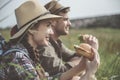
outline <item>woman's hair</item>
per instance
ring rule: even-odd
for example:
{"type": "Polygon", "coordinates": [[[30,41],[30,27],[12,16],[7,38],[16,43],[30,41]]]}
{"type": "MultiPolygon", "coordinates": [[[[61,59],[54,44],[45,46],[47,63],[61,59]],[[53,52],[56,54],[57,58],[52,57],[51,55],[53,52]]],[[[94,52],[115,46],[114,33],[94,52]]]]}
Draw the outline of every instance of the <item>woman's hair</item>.
{"type": "MultiPolygon", "coordinates": [[[[34,60],[35,56],[33,53],[33,47],[29,44],[28,39],[29,31],[27,29],[27,33],[26,31],[22,36],[18,37],[20,38],[12,39],[8,42],[10,46],[12,45],[16,45],[18,43],[21,43],[28,51],[32,60],[33,58],[34,60]],[[20,42],[18,42],[18,41],[19,41],[20,42]]],[[[32,27],[29,29],[33,30],[37,30],[39,26],[40,23],[38,21],[37,23],[33,23],[30,27],[32,27]]],[[[15,28],[12,30],[16,31],[15,28]]]]}
{"type": "Polygon", "coordinates": [[[27,50],[31,59],[33,60],[35,57],[36,56],[32,53],[34,53],[33,48],[28,42],[28,35],[26,34],[23,38],[20,43],[24,44],[23,45],[27,50]]]}
{"type": "Polygon", "coordinates": [[[17,25],[15,25],[11,28],[10,35],[11,37],[15,34],[17,33],[18,29],[17,25]]]}
{"type": "MultiPolygon", "coordinates": [[[[33,52],[34,54],[33,47],[29,44],[28,39],[29,32],[27,30],[27,32],[22,38],[20,42],[21,44],[22,42],[22,44],[28,51],[31,59],[34,60],[35,58],[35,54],[34,56],[33,52]]],[[[37,30],[39,26],[40,23],[38,21],[37,23],[33,23],[30,27],[31,27],[30,30],[37,30]]]]}

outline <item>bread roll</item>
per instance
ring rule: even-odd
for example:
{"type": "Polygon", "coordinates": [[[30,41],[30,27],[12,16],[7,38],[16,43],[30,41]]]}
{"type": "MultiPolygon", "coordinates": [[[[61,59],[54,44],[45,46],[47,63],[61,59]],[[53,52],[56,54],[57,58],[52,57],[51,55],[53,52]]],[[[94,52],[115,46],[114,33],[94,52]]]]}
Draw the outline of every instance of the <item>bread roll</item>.
{"type": "Polygon", "coordinates": [[[78,45],[74,45],[74,47],[76,51],[77,54],[81,56],[83,56],[87,58],[91,61],[94,59],[94,53],[92,52],[92,48],[89,44],[85,43],[81,43],[78,47],[78,45]]]}

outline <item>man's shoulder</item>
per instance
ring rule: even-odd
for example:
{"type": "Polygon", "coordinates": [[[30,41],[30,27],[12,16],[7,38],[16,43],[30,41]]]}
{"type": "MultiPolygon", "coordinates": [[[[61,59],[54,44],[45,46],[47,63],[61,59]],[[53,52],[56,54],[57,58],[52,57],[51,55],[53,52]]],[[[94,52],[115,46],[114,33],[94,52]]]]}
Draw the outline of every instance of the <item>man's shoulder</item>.
{"type": "Polygon", "coordinates": [[[45,51],[41,54],[46,55],[47,55],[51,56],[56,54],[54,47],[50,44],[49,45],[44,47],[45,51]]]}

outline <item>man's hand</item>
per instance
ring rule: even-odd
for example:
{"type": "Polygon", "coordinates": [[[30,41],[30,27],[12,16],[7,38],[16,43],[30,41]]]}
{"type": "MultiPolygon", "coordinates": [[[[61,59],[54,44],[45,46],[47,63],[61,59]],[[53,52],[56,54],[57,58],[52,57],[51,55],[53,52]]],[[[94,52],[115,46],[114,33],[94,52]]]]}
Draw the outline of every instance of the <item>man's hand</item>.
{"type": "Polygon", "coordinates": [[[83,40],[86,44],[87,43],[97,50],[98,50],[99,46],[98,39],[94,36],[86,34],[82,35],[83,36],[83,40]]]}
{"type": "Polygon", "coordinates": [[[89,59],[86,63],[86,72],[91,74],[95,74],[100,64],[100,59],[99,54],[96,49],[92,48],[93,53],[95,54],[94,59],[93,61],[89,61],[89,59]]]}
{"type": "Polygon", "coordinates": [[[81,76],[80,80],[97,80],[95,76],[95,74],[100,64],[100,58],[98,53],[96,49],[92,48],[93,53],[94,51],[95,56],[93,61],[91,61],[87,60],[86,63],[86,73],[82,76],[81,76]]]}

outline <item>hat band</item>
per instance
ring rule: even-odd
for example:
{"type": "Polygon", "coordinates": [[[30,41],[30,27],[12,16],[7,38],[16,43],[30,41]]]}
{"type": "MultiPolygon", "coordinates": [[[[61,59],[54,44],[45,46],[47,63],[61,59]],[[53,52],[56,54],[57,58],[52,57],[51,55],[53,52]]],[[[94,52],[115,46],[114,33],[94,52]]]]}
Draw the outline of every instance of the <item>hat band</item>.
{"type": "Polygon", "coordinates": [[[19,31],[21,29],[28,24],[33,21],[40,17],[44,16],[45,15],[50,14],[50,12],[48,11],[35,18],[31,20],[25,24],[20,28],[19,27],[19,31]]]}
{"type": "Polygon", "coordinates": [[[58,13],[65,8],[63,7],[62,7],[58,9],[53,12],[53,14],[57,14],[58,13]]]}

